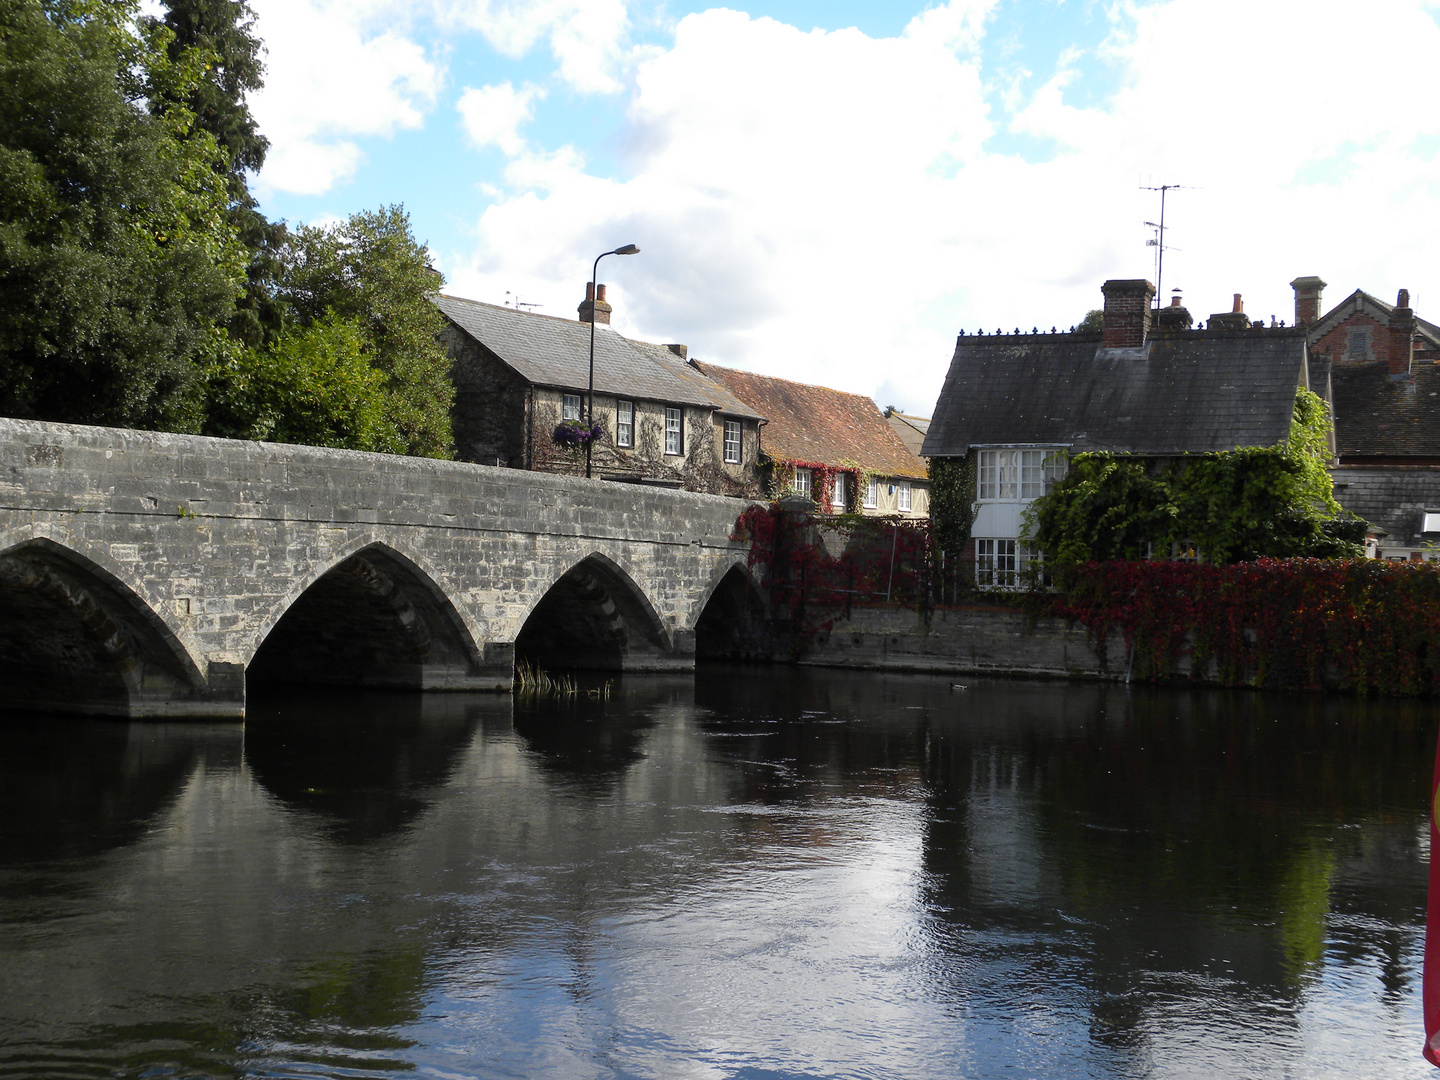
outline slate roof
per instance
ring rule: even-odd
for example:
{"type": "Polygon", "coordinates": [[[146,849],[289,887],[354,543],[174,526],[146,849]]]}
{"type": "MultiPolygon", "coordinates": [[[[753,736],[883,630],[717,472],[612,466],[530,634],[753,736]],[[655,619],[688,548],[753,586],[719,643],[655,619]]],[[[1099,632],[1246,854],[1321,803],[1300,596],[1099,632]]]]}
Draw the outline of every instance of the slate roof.
{"type": "Polygon", "coordinates": [[[919,456],[925,436],[927,435],[930,423],[930,419],[904,414],[893,409],[885,414],[888,422],[900,437],[912,454],[919,456]]]}
{"type": "Polygon", "coordinates": [[[1417,366],[1412,375],[1389,375],[1386,361],[1357,365],[1335,365],[1331,371],[1337,450],[1342,460],[1357,458],[1422,458],[1440,461],[1440,370],[1431,365],[1417,366]]]}
{"type": "Polygon", "coordinates": [[[1337,499],[1345,509],[1388,533],[1387,541],[1393,545],[1418,545],[1424,537],[1420,530],[1425,510],[1440,510],[1440,468],[1391,468],[1339,468],[1334,473],[1337,499]]]}
{"type": "MultiPolygon", "coordinates": [[[[440,294],[432,299],[452,323],[478,341],[533,385],[583,392],[587,389],[591,324],[440,294]]],[[[595,392],[658,402],[707,407],[729,415],[757,419],[763,418],[734,395],[696,370],[663,345],[630,340],[604,326],[595,327],[595,392]]]]}
{"type": "Polygon", "coordinates": [[[972,446],[1034,444],[1067,446],[1076,451],[1105,451],[1167,456],[1273,445],[1289,435],[1296,385],[1308,385],[1304,332],[1288,329],[1170,331],[1154,333],[1140,349],[1105,349],[1098,332],[960,337],[923,446],[926,456],[964,456],[972,446]]]}
{"type": "Polygon", "coordinates": [[[852,462],[879,475],[923,479],[927,477],[926,465],[907,449],[874,402],[867,396],[696,362],[697,367],[768,419],[761,431],[761,448],[773,459],[836,465],[852,462]]]}

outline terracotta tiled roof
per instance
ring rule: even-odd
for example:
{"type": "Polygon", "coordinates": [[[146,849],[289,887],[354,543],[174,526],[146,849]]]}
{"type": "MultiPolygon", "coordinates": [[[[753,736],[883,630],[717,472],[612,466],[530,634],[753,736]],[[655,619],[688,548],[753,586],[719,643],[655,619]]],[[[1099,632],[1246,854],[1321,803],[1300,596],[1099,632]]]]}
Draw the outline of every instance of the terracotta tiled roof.
{"type": "Polygon", "coordinates": [[[928,475],[924,463],[908,450],[870,397],[771,377],[694,361],[696,367],[768,420],[761,430],[761,448],[770,458],[833,465],[852,462],[879,475],[924,479],[928,475]]]}

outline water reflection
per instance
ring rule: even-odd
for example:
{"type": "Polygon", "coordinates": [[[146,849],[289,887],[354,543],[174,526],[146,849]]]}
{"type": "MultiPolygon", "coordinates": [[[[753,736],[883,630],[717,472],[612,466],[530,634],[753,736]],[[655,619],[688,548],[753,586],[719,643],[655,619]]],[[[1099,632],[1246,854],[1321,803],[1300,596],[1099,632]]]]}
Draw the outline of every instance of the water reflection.
{"type": "Polygon", "coordinates": [[[321,820],[328,834],[346,843],[363,843],[405,829],[426,808],[449,777],[483,717],[509,719],[509,701],[492,696],[408,693],[377,691],[362,695],[303,690],[252,699],[245,731],[245,758],[255,777],[278,799],[321,820]]]}
{"type": "Polygon", "coordinates": [[[258,705],[240,740],[240,729],[62,723],[3,729],[7,841],[0,874],[0,1075],[619,1076],[1421,1076],[1417,968],[1426,858],[1422,842],[1434,730],[1430,709],[1413,705],[975,680],[961,691],[940,678],[709,668],[693,679],[625,678],[612,698],[524,705],[485,695],[283,697],[258,705]]]}

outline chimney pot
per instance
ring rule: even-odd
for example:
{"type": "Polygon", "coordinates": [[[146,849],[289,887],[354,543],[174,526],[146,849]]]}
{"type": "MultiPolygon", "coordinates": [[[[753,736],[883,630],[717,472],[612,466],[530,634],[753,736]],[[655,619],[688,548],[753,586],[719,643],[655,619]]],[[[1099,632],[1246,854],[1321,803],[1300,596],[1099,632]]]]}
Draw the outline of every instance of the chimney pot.
{"type": "Polygon", "coordinates": [[[1182,298],[1178,295],[1173,295],[1171,301],[1171,307],[1178,307],[1182,306],[1182,298]]]}
{"type": "Polygon", "coordinates": [[[1410,306],[1410,299],[1408,289],[1401,288],[1398,293],[1396,307],[1408,309],[1410,306]]]}
{"type": "Polygon", "coordinates": [[[578,307],[579,322],[593,322],[598,325],[609,325],[613,308],[605,300],[606,286],[600,283],[597,288],[591,281],[586,283],[586,298],[578,307]]]}
{"type": "Polygon", "coordinates": [[[1233,296],[1233,300],[1232,313],[1243,313],[1243,305],[1242,294],[1236,292],[1233,296]]]}

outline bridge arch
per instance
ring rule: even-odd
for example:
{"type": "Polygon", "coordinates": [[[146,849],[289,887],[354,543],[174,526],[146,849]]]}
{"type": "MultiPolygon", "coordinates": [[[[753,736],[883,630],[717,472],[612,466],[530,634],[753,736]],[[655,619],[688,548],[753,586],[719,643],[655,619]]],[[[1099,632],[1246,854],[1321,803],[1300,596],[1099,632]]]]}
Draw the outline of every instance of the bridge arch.
{"type": "Polygon", "coordinates": [[[203,689],[206,680],[186,643],[125,576],[125,570],[102,552],[88,550],[48,531],[24,529],[0,535],[0,685],[5,687],[3,707],[123,716],[166,715],[187,710],[183,704],[203,689]]]}
{"type": "Polygon", "coordinates": [[[697,605],[693,627],[697,659],[723,659],[736,660],[766,658],[769,653],[764,649],[765,629],[769,624],[770,607],[767,597],[754,581],[744,556],[740,556],[718,567],[707,588],[703,603],[697,605]]]}
{"type": "Polygon", "coordinates": [[[247,687],[268,684],[340,684],[416,689],[474,689],[482,666],[480,651],[467,623],[433,575],[415,559],[378,540],[369,538],[350,542],[302,577],[266,622],[253,645],[246,667],[247,687]]]}
{"type": "Polygon", "coordinates": [[[608,554],[596,549],[556,576],[530,610],[515,639],[515,659],[552,671],[571,669],[626,670],[669,670],[688,665],[690,659],[677,657],[671,632],[631,573],[608,554]]]}

